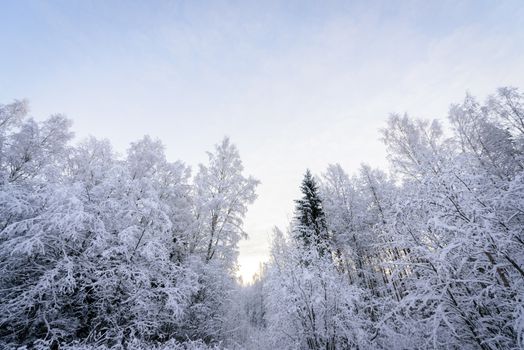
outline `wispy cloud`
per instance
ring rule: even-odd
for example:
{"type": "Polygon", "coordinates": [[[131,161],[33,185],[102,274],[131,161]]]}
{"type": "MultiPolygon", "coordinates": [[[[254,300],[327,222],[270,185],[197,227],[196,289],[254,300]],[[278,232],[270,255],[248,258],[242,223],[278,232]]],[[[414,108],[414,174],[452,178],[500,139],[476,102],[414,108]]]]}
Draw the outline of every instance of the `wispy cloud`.
{"type": "Polygon", "coordinates": [[[242,244],[240,259],[245,276],[251,274],[259,266],[256,262],[267,255],[267,241],[273,225],[285,226],[291,214],[301,175],[306,166],[319,173],[329,162],[339,162],[351,172],[362,161],[385,167],[383,150],[378,138],[377,129],[389,112],[406,112],[423,117],[445,117],[449,102],[461,100],[466,90],[482,97],[500,85],[524,86],[524,7],[520,1],[492,2],[488,1],[324,2],[112,2],[15,2],[4,4],[0,17],[0,46],[4,49],[0,59],[0,103],[22,97],[30,98],[33,114],[43,117],[52,112],[66,112],[74,121],[79,137],[90,134],[111,139],[119,150],[124,150],[130,141],[147,133],[163,139],[170,159],[180,158],[194,164],[205,160],[205,150],[227,133],[238,144],[248,171],[262,180],[259,199],[247,216],[246,228],[253,239],[242,244]]]}

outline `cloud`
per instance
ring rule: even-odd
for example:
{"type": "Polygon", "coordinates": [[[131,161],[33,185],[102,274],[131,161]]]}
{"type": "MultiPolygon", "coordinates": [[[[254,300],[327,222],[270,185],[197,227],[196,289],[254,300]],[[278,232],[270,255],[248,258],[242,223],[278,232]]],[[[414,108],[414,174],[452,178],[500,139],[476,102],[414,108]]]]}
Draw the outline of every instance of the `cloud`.
{"type": "Polygon", "coordinates": [[[361,161],[385,168],[384,152],[377,130],[390,112],[407,112],[416,116],[445,118],[449,104],[462,99],[466,90],[482,97],[501,85],[524,86],[524,7],[520,1],[488,2],[475,1],[401,2],[372,1],[278,2],[201,3],[192,1],[158,3],[98,2],[7,4],[0,14],[0,45],[10,50],[0,57],[0,73],[5,83],[0,85],[0,102],[28,96],[34,116],[43,117],[54,112],[66,112],[74,121],[76,134],[110,138],[118,150],[123,151],[130,142],[146,133],[164,140],[169,159],[181,159],[193,165],[206,160],[205,151],[227,134],[239,147],[247,172],[262,180],[258,200],[248,213],[245,226],[252,239],[241,245],[240,260],[244,276],[250,276],[259,267],[255,262],[267,258],[269,236],[274,224],[285,228],[291,216],[302,174],[307,166],[318,174],[330,163],[339,162],[350,172],[356,171],[361,161]]]}

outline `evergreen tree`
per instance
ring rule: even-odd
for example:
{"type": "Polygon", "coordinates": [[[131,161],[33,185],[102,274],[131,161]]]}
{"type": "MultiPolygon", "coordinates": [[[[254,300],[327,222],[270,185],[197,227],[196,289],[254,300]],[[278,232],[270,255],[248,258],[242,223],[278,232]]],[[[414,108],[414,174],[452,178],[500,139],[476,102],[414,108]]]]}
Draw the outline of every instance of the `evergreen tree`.
{"type": "Polygon", "coordinates": [[[305,247],[310,248],[315,245],[321,257],[325,254],[328,248],[328,244],[329,236],[324,212],[322,206],[322,201],[319,195],[319,190],[316,181],[308,169],[305,174],[300,188],[303,195],[302,199],[296,200],[295,217],[296,222],[295,237],[298,241],[302,241],[305,247]]]}

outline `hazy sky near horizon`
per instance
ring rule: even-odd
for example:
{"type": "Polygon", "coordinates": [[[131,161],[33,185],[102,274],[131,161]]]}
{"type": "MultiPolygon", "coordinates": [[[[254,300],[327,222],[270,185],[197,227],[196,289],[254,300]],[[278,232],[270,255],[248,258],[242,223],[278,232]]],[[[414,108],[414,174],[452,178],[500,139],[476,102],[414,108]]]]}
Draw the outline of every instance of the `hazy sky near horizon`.
{"type": "Polygon", "coordinates": [[[241,273],[247,280],[257,269],[259,262],[267,259],[269,239],[273,225],[285,228],[292,215],[293,202],[299,195],[298,187],[306,167],[318,175],[331,163],[339,163],[350,173],[357,172],[360,162],[387,167],[378,132],[390,112],[405,112],[423,118],[445,118],[450,103],[460,101],[467,91],[482,98],[500,86],[509,85],[524,88],[524,1],[493,1],[101,1],[21,1],[0,2],[0,103],[7,103],[16,98],[28,98],[32,115],[41,120],[54,112],[64,113],[75,122],[73,128],[79,140],[88,135],[110,139],[117,150],[123,153],[130,142],[148,134],[163,140],[169,160],[180,159],[193,166],[206,161],[206,152],[227,134],[238,147],[247,172],[262,180],[258,190],[259,198],[248,213],[245,227],[251,238],[241,244],[240,259],[241,273]]]}

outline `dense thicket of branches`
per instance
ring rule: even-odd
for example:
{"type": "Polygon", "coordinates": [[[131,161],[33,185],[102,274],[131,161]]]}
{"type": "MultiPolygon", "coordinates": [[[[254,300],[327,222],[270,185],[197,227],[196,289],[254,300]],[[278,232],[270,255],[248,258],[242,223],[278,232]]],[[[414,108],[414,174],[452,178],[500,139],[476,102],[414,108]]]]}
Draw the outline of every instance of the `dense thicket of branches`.
{"type": "Polygon", "coordinates": [[[524,97],[514,88],[501,88],[483,104],[468,95],[463,103],[451,106],[449,117],[452,133],[445,135],[438,120],[430,122],[392,114],[382,132],[392,170],[387,174],[364,165],[351,179],[339,165],[331,165],[319,179],[320,193],[313,193],[307,183],[315,182],[307,172],[301,188],[304,195],[297,207],[297,219],[292,224],[287,236],[276,230],[271,260],[258,284],[264,295],[265,305],[264,317],[269,341],[266,348],[296,349],[516,349],[524,346],[524,97]],[[325,216],[326,231],[321,237],[315,220],[303,220],[305,213],[311,213],[312,205],[325,216]],[[328,260],[321,252],[327,249],[331,252],[328,260]]]}
{"type": "Polygon", "coordinates": [[[449,117],[450,133],[444,133],[441,124],[392,114],[381,132],[391,166],[389,174],[363,165],[352,178],[338,165],[331,165],[319,178],[307,171],[288,233],[275,229],[270,259],[252,284],[241,289],[234,279],[238,242],[245,234],[241,225],[248,205],[255,200],[256,179],[244,176],[238,152],[227,138],[209,154],[209,162],[193,176],[182,162],[167,162],[161,143],[148,137],[131,144],[125,156],[116,155],[107,141],[89,139],[73,147],[69,120],[57,114],[40,123],[28,118],[25,101],[0,106],[0,348],[149,349],[199,349],[213,347],[236,349],[513,349],[524,348],[524,95],[514,88],[501,88],[483,104],[468,95],[462,103],[451,107],[449,117]]]}
{"type": "Polygon", "coordinates": [[[244,234],[241,225],[248,205],[254,201],[257,181],[242,175],[242,165],[237,151],[227,138],[209,155],[209,164],[201,165],[192,182],[189,169],[181,162],[170,163],[166,160],[162,144],[148,137],[131,144],[125,157],[116,156],[107,141],[89,139],[75,147],[71,145],[70,122],[62,116],[54,116],[40,123],[27,117],[25,101],[0,106],[0,348],[20,346],[55,348],[75,343],[128,348],[147,348],[167,342],[166,348],[188,348],[223,342],[235,325],[225,321],[234,318],[233,295],[238,287],[235,278],[237,243],[244,234]]]}

